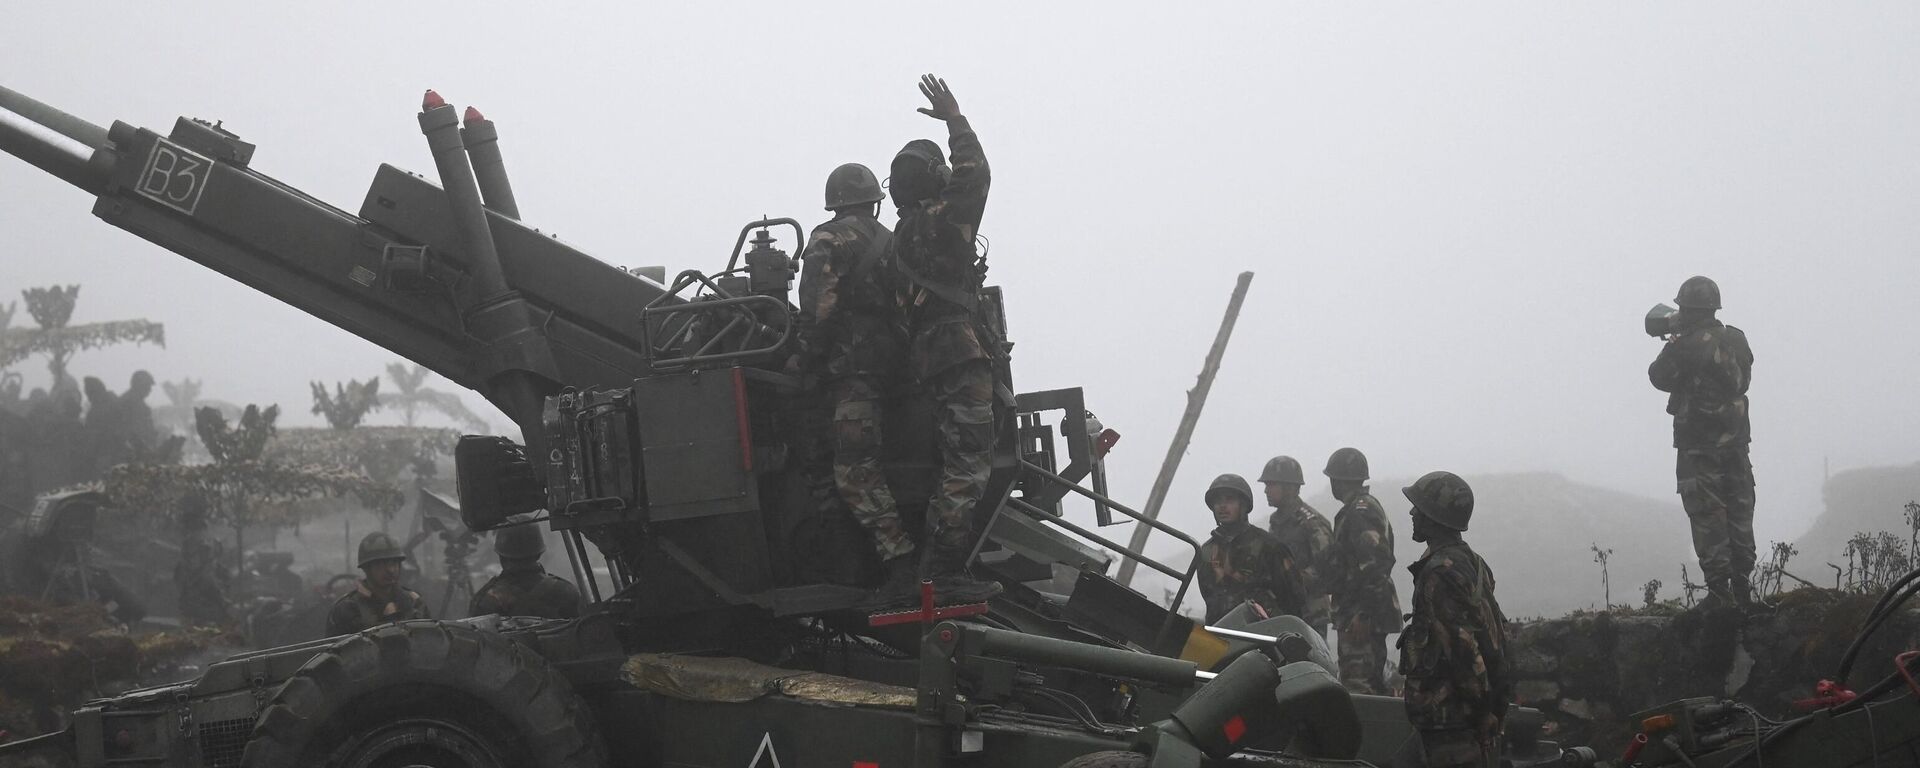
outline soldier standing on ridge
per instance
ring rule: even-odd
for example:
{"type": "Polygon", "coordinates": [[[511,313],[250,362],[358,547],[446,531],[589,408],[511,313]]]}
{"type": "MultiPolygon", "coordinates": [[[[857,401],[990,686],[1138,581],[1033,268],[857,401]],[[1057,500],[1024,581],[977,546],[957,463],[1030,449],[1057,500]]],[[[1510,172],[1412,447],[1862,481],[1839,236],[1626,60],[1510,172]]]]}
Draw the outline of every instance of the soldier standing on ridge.
{"type": "Polygon", "coordinates": [[[1225,474],[1215,479],[1206,493],[1205,500],[1218,526],[1201,550],[1202,565],[1198,570],[1198,586],[1207,607],[1206,620],[1210,625],[1243,603],[1252,601],[1266,616],[1299,615],[1302,607],[1302,586],[1292,557],[1286,545],[1266,531],[1250,523],[1249,516],[1253,503],[1250,487],[1241,475],[1225,474]]]}
{"type": "Polygon", "coordinates": [[[494,547],[502,566],[502,572],[482,586],[470,601],[468,616],[495,614],[507,616],[533,616],[557,619],[570,619],[579,616],[581,597],[576,587],[566,579],[547,573],[539,560],[545,552],[544,537],[538,523],[523,523],[498,530],[494,535],[494,547]]]}
{"type": "Polygon", "coordinates": [[[940,596],[957,601],[983,600],[1000,591],[999,583],[972,579],[965,570],[974,540],[973,515],[989,477],[994,436],[994,357],[1001,353],[975,317],[985,268],[975,246],[990,182],[989,167],[978,139],[946,83],[926,74],[919,87],[931,105],[918,111],[947,124],[953,163],[950,169],[937,143],[923,139],[910,141],[891,162],[890,193],[900,213],[890,258],[904,284],[896,299],[909,329],[909,364],[914,377],[933,402],[943,468],[927,508],[929,573],[940,596]]]}
{"type": "Polygon", "coordinates": [[[1753,519],[1755,483],[1749,458],[1750,428],[1747,393],[1754,357],[1743,332],[1714,318],[1721,304],[1719,287],[1707,277],[1695,276],[1682,283],[1675,301],[1680,310],[1671,320],[1669,340],[1649,369],[1649,379],[1658,390],[1670,393],[1667,410],[1673,417],[1674,445],[1677,450],[1677,489],[1690,520],[1693,544],[1709,589],[1708,604],[1731,601],[1743,607],[1751,605],[1750,575],[1756,559],[1753,519]]]}
{"type": "Polygon", "coordinates": [[[1431,472],[1402,491],[1412,504],[1413,540],[1427,543],[1426,553],[1409,568],[1414,580],[1411,615],[1399,639],[1401,672],[1406,678],[1404,697],[1409,722],[1420,732],[1427,766],[1489,768],[1498,765],[1503,722],[1513,692],[1504,650],[1506,621],[1494,596],[1494,577],[1484,560],[1462,540],[1475,504],[1467,482],[1450,472],[1431,472]]]}
{"type": "Polygon", "coordinates": [[[1386,635],[1399,632],[1403,615],[1390,574],[1395,563],[1392,528],[1378,500],[1371,496],[1365,481],[1370,477],[1367,459],[1359,450],[1349,447],[1333,452],[1323,473],[1329,478],[1333,495],[1344,504],[1335,517],[1328,569],[1342,683],[1353,692],[1385,695],[1389,692],[1384,673],[1386,635]]]}
{"type": "Polygon", "coordinates": [[[881,602],[911,599],[916,592],[918,568],[914,542],[904,527],[882,463],[882,415],[885,396],[900,389],[906,372],[906,330],[894,306],[895,279],[884,263],[893,235],[876,217],[884,194],[874,174],[862,164],[848,163],[835,168],[826,182],[825,205],[836,217],[814,229],[804,253],[799,298],[803,328],[796,366],[801,373],[823,380],[832,410],[831,438],[833,486],[868,535],[887,575],[875,598],[881,602]]]}
{"type": "Polygon", "coordinates": [[[1259,479],[1263,483],[1267,502],[1274,510],[1268,521],[1268,531],[1288,547],[1302,584],[1304,599],[1300,618],[1325,637],[1330,619],[1331,600],[1323,576],[1325,559],[1332,541],[1332,526],[1325,517],[1301,498],[1300,492],[1304,482],[1302,469],[1298,461],[1289,456],[1277,456],[1266,464],[1259,479]]]}
{"type": "Polygon", "coordinates": [[[341,596],[334,604],[327,615],[326,628],[328,635],[350,634],[388,623],[405,620],[431,618],[424,600],[415,592],[399,584],[402,565],[407,558],[400,546],[385,532],[373,532],[363,538],[358,547],[358,565],[365,575],[353,590],[341,596]]]}

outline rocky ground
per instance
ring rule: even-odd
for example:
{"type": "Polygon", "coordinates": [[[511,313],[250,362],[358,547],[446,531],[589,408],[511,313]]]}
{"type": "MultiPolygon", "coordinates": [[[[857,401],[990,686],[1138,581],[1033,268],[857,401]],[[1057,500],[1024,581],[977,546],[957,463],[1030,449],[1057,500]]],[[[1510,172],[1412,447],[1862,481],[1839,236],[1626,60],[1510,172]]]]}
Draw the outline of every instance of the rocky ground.
{"type": "MultiPolygon", "coordinates": [[[[1632,714],[1675,699],[1703,696],[1736,698],[1775,718],[1796,713],[1794,702],[1812,696],[1816,682],[1833,677],[1842,657],[1878,597],[1820,589],[1801,589],[1778,596],[1772,609],[1745,615],[1733,610],[1683,610],[1668,603],[1643,609],[1577,613],[1561,618],[1516,624],[1510,654],[1516,676],[1518,703],[1545,711],[1552,736],[1563,744],[1587,744],[1606,752],[1622,747],[1632,732],[1632,714]]],[[[1867,641],[1848,682],[1861,690],[1893,672],[1893,657],[1920,642],[1920,614],[1909,605],[1867,641]]]]}

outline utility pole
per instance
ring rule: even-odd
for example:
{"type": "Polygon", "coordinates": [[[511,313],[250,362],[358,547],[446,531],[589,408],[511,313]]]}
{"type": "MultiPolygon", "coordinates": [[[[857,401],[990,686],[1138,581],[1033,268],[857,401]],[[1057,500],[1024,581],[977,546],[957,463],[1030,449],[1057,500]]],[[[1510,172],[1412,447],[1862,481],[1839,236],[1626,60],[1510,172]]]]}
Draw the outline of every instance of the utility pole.
{"type": "MultiPolygon", "coordinates": [[[[1188,391],[1185,411],[1142,513],[1149,520],[1156,519],[1199,419],[1253,276],[1253,272],[1243,272],[1239,276],[1221,325],[1207,355],[1195,387],[1188,391]]],[[[1133,551],[1142,552],[1153,528],[1143,523],[1136,523],[1129,546],[1133,551]]],[[[1116,580],[1123,585],[1130,585],[1138,562],[1126,558],[1121,564],[1116,580]]]]}

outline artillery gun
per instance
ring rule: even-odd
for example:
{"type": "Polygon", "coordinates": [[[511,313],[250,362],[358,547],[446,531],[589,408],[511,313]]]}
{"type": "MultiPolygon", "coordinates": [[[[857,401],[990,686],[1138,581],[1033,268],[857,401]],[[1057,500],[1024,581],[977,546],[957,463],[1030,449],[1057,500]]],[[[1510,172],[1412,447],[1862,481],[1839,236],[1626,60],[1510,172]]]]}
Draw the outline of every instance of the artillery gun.
{"type": "MultiPolygon", "coordinates": [[[[1115,558],[1129,558],[1178,580],[1177,606],[1199,561],[1180,569],[1101,536],[1099,527],[1132,518],[1198,549],[1198,542],[1107,497],[1098,466],[1114,435],[1095,434],[1079,388],[1015,394],[1010,368],[1000,366],[994,462],[971,568],[1008,588],[986,605],[944,605],[928,588],[919,610],[867,614],[860,571],[822,566],[868,555],[840,518],[822,512],[809,485],[809,452],[821,425],[806,387],[780,370],[796,320],[788,295],[795,267],[774,233],[804,234],[793,219],[755,221],[741,229],[724,270],[644,277],[609,265],[521,221],[492,123],[470,108],[463,117],[431,91],[418,117],[441,183],[383,164],[356,214],[329,205],[250,168],[254,147],[219,124],[180,118],[168,135],[118,122],[104,129],[0,87],[0,148],[90,194],[98,217],[401,355],[483,395],[517,423],[522,439],[464,436],[457,450],[463,521],[480,532],[531,511],[560,535],[593,609],[572,622],[489,616],[458,622],[411,622],[225,659],[196,680],[126,693],[83,706],[63,731],[0,747],[0,764],[329,765],[676,765],[1030,766],[1419,765],[1418,747],[1397,698],[1351,695],[1339,686],[1323,640],[1294,617],[1257,618],[1242,608],[1214,627],[1202,626],[1105,576],[1115,558]],[[1062,505],[1069,494],[1093,501],[1094,526],[1070,521],[1062,505]]],[[[911,401],[898,402],[885,463],[901,499],[926,498],[934,480],[933,448],[911,401]]],[[[1506,745],[1516,766],[1557,762],[1562,752],[1539,737],[1538,714],[1518,709],[1506,745]]],[[[999,307],[999,289],[986,288],[985,306],[999,307]]]]}

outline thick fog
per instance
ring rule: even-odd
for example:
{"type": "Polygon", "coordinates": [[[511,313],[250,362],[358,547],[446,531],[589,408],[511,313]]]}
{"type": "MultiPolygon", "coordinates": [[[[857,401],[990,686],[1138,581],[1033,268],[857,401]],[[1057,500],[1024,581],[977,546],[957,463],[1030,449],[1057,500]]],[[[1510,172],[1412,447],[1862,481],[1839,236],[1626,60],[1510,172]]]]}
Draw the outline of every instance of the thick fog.
{"type": "MultiPolygon", "coordinates": [[[[818,222],[826,172],[850,160],[881,170],[907,139],[945,136],[913,84],[923,71],[945,76],[979,133],[995,175],[983,231],[991,240],[991,280],[1006,286],[1019,389],[1084,386],[1093,411],[1124,435],[1110,462],[1116,496],[1143,504],[1238,272],[1257,276],[1165,514],[1197,534],[1212,526],[1198,500],[1215,473],[1255,474],[1272,454],[1299,456],[1317,494],[1326,454],[1345,444],[1366,450],[1379,477],[1539,471],[1662,501],[1674,500],[1670,423],[1644,372],[1661,345],[1640,332],[1642,314],[1694,273],[1715,277],[1726,295],[1722,319],[1747,330],[1757,357],[1751,394],[1760,541],[1798,537],[1820,509],[1823,471],[1915,461],[1920,196],[1920,5],[1897,3],[1107,4],[606,4],[226,3],[188,10],[153,4],[15,4],[0,27],[0,83],[105,126],[116,119],[166,132],[179,114],[214,119],[259,147],[253,167],[342,208],[356,211],[379,162],[433,172],[414,118],[425,87],[496,120],[524,219],[618,265],[718,269],[741,225],[764,214],[818,222]]],[[[132,370],[205,379],[208,398],[283,405],[287,424],[310,424],[308,382],[373,377],[395,356],[91,217],[88,196],[11,158],[0,158],[0,303],[33,285],[84,284],[75,323],[141,317],[166,323],[167,346],[82,352],[71,368],[122,387],[132,370]]],[[[1670,530],[1620,531],[1613,547],[1686,536],[1676,503],[1670,530]]],[[[1527,526],[1529,509],[1484,508],[1476,526],[1527,526]]],[[[44,360],[20,364],[30,387],[47,383],[44,360]]]]}

